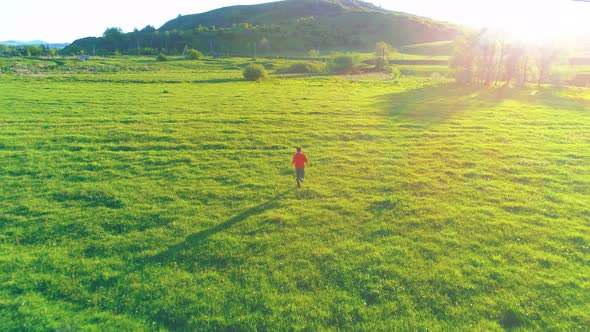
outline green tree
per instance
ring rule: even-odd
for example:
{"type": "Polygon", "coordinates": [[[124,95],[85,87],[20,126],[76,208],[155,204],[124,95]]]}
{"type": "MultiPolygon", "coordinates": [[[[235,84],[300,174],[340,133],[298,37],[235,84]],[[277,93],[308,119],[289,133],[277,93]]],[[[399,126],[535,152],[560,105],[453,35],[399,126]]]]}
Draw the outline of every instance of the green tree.
{"type": "Polygon", "coordinates": [[[508,46],[502,37],[496,34],[483,30],[475,47],[475,58],[476,68],[475,83],[486,86],[492,86],[496,84],[501,74],[502,69],[504,66],[505,57],[507,52],[508,46]]]}
{"type": "Polygon", "coordinates": [[[450,67],[454,75],[456,82],[460,84],[474,84],[488,86],[494,86],[500,81],[504,81],[506,85],[520,74],[522,61],[524,55],[524,73],[525,77],[523,81],[526,81],[526,75],[527,59],[521,48],[509,45],[500,35],[483,30],[478,33],[471,33],[457,38],[454,43],[454,50],[449,62],[450,67]]]}
{"type": "Polygon", "coordinates": [[[550,75],[551,67],[557,58],[558,56],[558,51],[556,48],[548,46],[542,46],[537,49],[536,60],[536,64],[538,72],[537,87],[540,87],[541,84],[546,82],[547,79],[550,75]]]}
{"type": "Polygon", "coordinates": [[[27,46],[28,54],[30,53],[31,54],[27,56],[39,56],[43,54],[43,51],[41,47],[39,46],[34,45],[34,46],[27,46]]]}
{"type": "Polygon", "coordinates": [[[476,67],[476,46],[479,39],[479,34],[471,33],[457,37],[454,42],[454,49],[449,62],[449,65],[452,71],[456,82],[460,84],[471,84],[475,78],[473,78],[476,67]]]}
{"type": "Polygon", "coordinates": [[[103,38],[105,49],[108,51],[114,52],[116,49],[125,47],[124,43],[125,39],[125,34],[123,33],[121,28],[116,27],[112,27],[106,29],[103,34],[103,38]]]}
{"type": "Polygon", "coordinates": [[[258,44],[261,50],[266,50],[267,52],[270,48],[270,44],[269,40],[265,37],[263,37],[259,42],[258,44]]]}
{"type": "Polygon", "coordinates": [[[519,44],[511,45],[508,49],[506,58],[504,64],[504,77],[505,85],[508,86],[512,80],[517,80],[517,84],[520,85],[523,83],[519,80],[522,76],[522,70],[527,70],[523,66],[524,62],[525,64],[526,49],[523,45],[519,44]]]}
{"type": "Polygon", "coordinates": [[[103,33],[102,37],[108,40],[111,39],[115,39],[120,38],[123,36],[123,32],[121,28],[117,27],[109,27],[111,28],[107,28],[103,33]]]}
{"type": "Polygon", "coordinates": [[[170,31],[165,31],[163,35],[164,35],[164,40],[165,50],[167,54],[168,52],[168,47],[170,36],[171,35],[170,31]]]}
{"type": "Polygon", "coordinates": [[[8,46],[1,44],[0,45],[0,55],[6,55],[10,53],[10,48],[8,46]]]}

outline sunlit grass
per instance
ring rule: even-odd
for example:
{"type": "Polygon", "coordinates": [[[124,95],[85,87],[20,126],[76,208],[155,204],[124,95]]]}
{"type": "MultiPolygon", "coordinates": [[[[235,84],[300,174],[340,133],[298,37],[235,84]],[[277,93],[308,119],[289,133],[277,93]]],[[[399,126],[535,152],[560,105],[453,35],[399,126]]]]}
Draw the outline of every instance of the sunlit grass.
{"type": "MultiPolygon", "coordinates": [[[[282,76],[263,83],[242,82],[239,77],[247,59],[194,62],[179,61],[159,64],[147,61],[150,71],[123,70],[115,73],[54,71],[41,76],[7,75],[0,77],[0,228],[0,330],[146,330],[292,330],[296,329],[389,330],[502,330],[585,330],[589,325],[590,221],[589,123],[590,98],[588,89],[542,89],[531,95],[531,90],[462,88],[447,84],[436,85],[427,78],[405,77],[400,82],[351,80],[327,76],[282,76]],[[290,159],[299,144],[310,159],[303,188],[297,191],[290,159]]],[[[108,66],[140,68],[147,64],[132,59],[108,60],[108,66]]]]}

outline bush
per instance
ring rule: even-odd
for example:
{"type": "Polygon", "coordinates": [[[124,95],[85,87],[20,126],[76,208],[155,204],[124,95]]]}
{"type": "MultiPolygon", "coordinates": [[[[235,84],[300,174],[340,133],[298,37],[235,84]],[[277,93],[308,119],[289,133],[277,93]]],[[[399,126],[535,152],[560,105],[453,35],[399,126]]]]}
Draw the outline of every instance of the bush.
{"type": "Polygon", "coordinates": [[[258,64],[250,64],[243,70],[243,74],[244,78],[248,81],[260,81],[268,78],[268,75],[265,68],[262,65],[258,64]]]}
{"type": "Polygon", "coordinates": [[[281,73],[294,74],[316,73],[320,72],[322,67],[318,64],[314,63],[295,63],[288,67],[280,70],[281,73]]]}
{"type": "Polygon", "coordinates": [[[194,49],[189,49],[186,54],[186,59],[191,60],[200,60],[203,58],[203,54],[199,51],[194,49]]]}
{"type": "Polygon", "coordinates": [[[330,67],[331,71],[337,74],[351,74],[357,72],[358,70],[359,59],[358,56],[341,54],[333,56],[330,63],[330,67]]]}
{"type": "Polygon", "coordinates": [[[158,61],[159,61],[163,62],[168,60],[167,56],[163,54],[159,54],[156,59],[158,61]]]}

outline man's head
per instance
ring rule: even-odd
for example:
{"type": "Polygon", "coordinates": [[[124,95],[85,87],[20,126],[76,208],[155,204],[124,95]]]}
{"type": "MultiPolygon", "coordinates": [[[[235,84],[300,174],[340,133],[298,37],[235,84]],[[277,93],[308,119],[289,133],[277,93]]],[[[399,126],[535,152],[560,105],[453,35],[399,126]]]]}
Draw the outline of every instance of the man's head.
{"type": "Polygon", "coordinates": [[[301,147],[297,147],[296,150],[297,152],[301,152],[302,150],[302,148],[301,147]]]}

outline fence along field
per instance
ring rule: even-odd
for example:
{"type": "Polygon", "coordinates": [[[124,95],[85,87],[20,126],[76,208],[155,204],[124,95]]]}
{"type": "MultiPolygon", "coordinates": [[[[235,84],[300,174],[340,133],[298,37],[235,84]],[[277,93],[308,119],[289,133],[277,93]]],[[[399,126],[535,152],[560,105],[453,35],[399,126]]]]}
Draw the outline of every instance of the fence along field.
{"type": "MultiPolygon", "coordinates": [[[[0,228],[0,316],[0,330],[285,330],[298,329],[387,330],[395,329],[470,330],[586,330],[590,324],[589,262],[590,227],[589,123],[590,95],[588,88],[489,88],[463,87],[426,77],[402,76],[397,82],[318,75],[273,75],[268,82],[242,82],[241,71],[248,59],[155,62],[147,57],[63,64],[39,71],[28,62],[17,62],[22,74],[0,74],[0,228]],[[290,161],[296,145],[302,145],[310,160],[303,189],[297,191],[290,161]]],[[[278,68],[289,65],[287,60],[266,61],[278,68]]]]}

